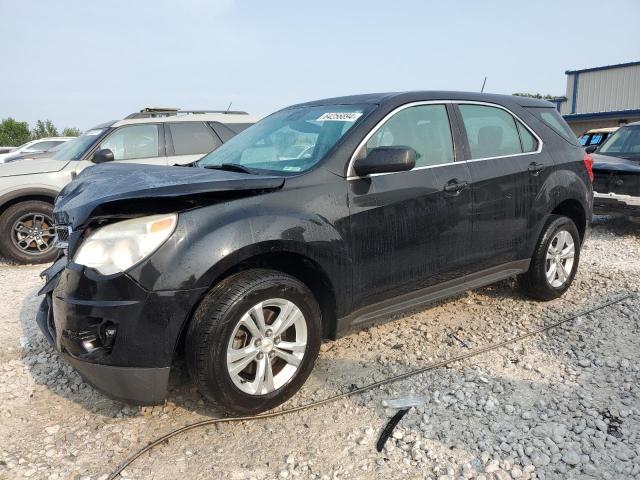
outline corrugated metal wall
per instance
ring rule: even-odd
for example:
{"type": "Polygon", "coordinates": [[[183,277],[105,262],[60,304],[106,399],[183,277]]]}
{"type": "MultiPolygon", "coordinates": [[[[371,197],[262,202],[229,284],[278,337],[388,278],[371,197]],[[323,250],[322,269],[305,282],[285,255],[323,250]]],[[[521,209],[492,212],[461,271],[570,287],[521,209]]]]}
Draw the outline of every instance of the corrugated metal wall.
{"type": "Polygon", "coordinates": [[[570,114],[572,106],[573,91],[574,79],[573,81],[574,76],[570,74],[571,75],[567,75],[567,80],[566,95],[567,101],[562,102],[560,106],[560,113],[563,115],[570,114]]]}
{"type": "Polygon", "coordinates": [[[577,113],[575,114],[636,109],[640,109],[640,65],[631,66],[595,71],[579,72],[575,112],[572,112],[573,89],[575,73],[567,75],[567,101],[562,106],[562,114],[577,113]]]}

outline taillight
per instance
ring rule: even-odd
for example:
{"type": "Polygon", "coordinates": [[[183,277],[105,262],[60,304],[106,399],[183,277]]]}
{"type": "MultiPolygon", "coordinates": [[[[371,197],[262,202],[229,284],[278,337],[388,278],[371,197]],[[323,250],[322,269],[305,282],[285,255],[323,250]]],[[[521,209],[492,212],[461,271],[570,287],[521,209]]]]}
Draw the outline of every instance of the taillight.
{"type": "Polygon", "coordinates": [[[590,180],[592,183],[594,179],[593,166],[593,160],[591,156],[589,154],[585,153],[583,160],[590,180]]]}

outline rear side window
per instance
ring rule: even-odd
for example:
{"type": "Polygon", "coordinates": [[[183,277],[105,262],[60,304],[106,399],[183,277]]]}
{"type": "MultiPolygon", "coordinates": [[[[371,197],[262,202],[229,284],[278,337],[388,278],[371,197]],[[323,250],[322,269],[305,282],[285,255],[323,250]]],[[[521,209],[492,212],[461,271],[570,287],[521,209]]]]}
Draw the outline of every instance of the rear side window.
{"type": "Polygon", "coordinates": [[[538,143],[535,137],[531,133],[520,121],[516,120],[517,127],[521,142],[522,150],[525,153],[532,152],[536,151],[538,147],[538,143]]]}
{"type": "Polygon", "coordinates": [[[232,130],[233,132],[238,133],[248,128],[254,124],[250,123],[225,123],[225,126],[232,130]]]}
{"type": "Polygon", "coordinates": [[[430,166],[454,162],[454,155],[451,131],[447,112],[445,105],[424,105],[405,108],[394,115],[382,125],[368,141],[366,145],[367,151],[378,147],[395,146],[403,146],[412,148],[417,152],[416,167],[430,166]]]}
{"type": "Polygon", "coordinates": [[[461,104],[459,107],[467,135],[471,154],[471,159],[475,159],[495,157],[518,154],[523,152],[517,125],[514,117],[504,110],[495,107],[480,105],[469,105],[461,104]]]}
{"type": "Polygon", "coordinates": [[[211,152],[221,144],[220,140],[217,138],[211,128],[200,122],[185,122],[183,123],[167,123],[172,137],[175,155],[205,154],[211,152]]]}
{"type": "Polygon", "coordinates": [[[534,107],[526,107],[527,109],[563,138],[573,144],[578,145],[579,143],[574,133],[556,109],[552,107],[548,108],[534,107]]]}

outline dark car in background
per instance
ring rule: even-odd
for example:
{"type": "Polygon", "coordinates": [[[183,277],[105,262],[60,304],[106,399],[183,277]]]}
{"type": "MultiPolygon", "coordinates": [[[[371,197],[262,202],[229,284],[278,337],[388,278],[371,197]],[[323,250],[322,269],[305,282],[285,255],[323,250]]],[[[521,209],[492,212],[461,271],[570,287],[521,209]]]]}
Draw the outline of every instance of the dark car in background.
{"type": "Polygon", "coordinates": [[[640,122],[635,122],[620,128],[610,138],[591,154],[593,158],[594,184],[594,213],[601,214],[621,214],[636,217],[640,217],[640,122]]]}
{"type": "Polygon", "coordinates": [[[270,409],[288,399],[299,389],[312,370],[321,341],[361,329],[395,313],[516,275],[526,294],[541,301],[557,298],[569,288],[578,268],[581,247],[590,227],[592,205],[591,160],[551,103],[530,98],[455,92],[413,92],[362,95],[309,102],[280,110],[247,129],[196,163],[196,168],[111,164],[88,168],[62,190],[53,208],[62,255],[48,270],[37,321],[52,345],[91,383],[114,398],[137,403],[155,403],[163,401],[173,359],[183,357],[200,392],[226,410],[246,415],[270,409]]]}

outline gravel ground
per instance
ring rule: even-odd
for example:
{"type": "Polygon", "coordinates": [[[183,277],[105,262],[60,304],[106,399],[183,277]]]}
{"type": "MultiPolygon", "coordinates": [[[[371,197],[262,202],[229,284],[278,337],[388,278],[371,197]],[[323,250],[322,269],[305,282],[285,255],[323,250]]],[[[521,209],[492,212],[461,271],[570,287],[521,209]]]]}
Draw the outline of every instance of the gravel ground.
{"type": "MultiPolygon", "coordinates": [[[[324,345],[317,366],[303,390],[284,406],[290,407],[313,401],[439,360],[446,359],[513,336],[632,290],[634,298],[580,318],[542,335],[325,406],[277,418],[201,428],[172,439],[126,468],[123,478],[165,479],[182,478],[276,479],[377,479],[640,478],[640,226],[624,220],[600,218],[584,251],[577,279],[564,298],[544,304],[524,299],[509,281],[465,294],[396,320],[324,345]],[[408,412],[381,453],[374,450],[379,433],[395,411],[382,407],[382,400],[409,394],[421,395],[427,403],[408,412]]],[[[17,267],[0,265],[0,464],[0,478],[103,479],[122,460],[149,441],[187,423],[217,416],[189,383],[183,369],[177,371],[165,406],[135,408],[110,400],[93,390],[51,350],[34,323],[40,266],[17,267]]]]}

